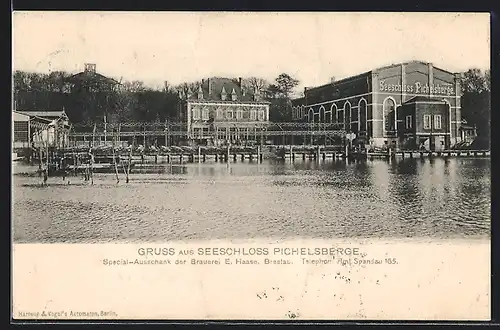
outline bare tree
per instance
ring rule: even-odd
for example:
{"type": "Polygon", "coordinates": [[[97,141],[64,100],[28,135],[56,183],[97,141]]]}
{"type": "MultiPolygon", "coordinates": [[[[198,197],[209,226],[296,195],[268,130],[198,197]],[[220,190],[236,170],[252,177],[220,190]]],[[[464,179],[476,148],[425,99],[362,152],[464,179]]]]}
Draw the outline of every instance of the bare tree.
{"type": "Polygon", "coordinates": [[[255,77],[251,77],[242,80],[242,88],[249,92],[262,94],[269,86],[269,82],[262,78],[255,77]]]}

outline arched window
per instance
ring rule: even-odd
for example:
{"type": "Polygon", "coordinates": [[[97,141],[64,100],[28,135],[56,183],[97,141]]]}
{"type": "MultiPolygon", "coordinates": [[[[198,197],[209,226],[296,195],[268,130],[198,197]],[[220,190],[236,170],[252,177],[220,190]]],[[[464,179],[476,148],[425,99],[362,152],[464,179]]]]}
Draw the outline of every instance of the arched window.
{"type": "Polygon", "coordinates": [[[345,118],[345,113],[344,108],[342,108],[337,110],[337,123],[344,125],[345,123],[344,124],[345,118]]]}
{"type": "Polygon", "coordinates": [[[302,120],[305,116],[305,108],[303,104],[301,107],[301,112],[300,116],[302,120]]]}
{"type": "Polygon", "coordinates": [[[335,103],[334,102],[331,106],[330,110],[331,112],[331,122],[336,122],[337,120],[337,107],[335,103]]]}
{"type": "Polygon", "coordinates": [[[351,105],[349,101],[346,101],[344,105],[344,120],[345,126],[346,128],[350,128],[351,118],[351,105]]]}
{"type": "Polygon", "coordinates": [[[325,121],[323,122],[327,123],[331,123],[331,111],[327,111],[326,113],[325,111],[325,121]]]}
{"type": "Polygon", "coordinates": [[[359,131],[366,131],[367,129],[367,103],[365,99],[363,98],[359,101],[358,105],[359,119],[359,131]]]}
{"type": "Polygon", "coordinates": [[[390,97],[388,97],[384,100],[383,105],[383,110],[384,128],[386,132],[393,131],[395,131],[396,127],[395,128],[396,114],[395,115],[396,107],[396,103],[394,99],[390,97]]]}
{"type": "Polygon", "coordinates": [[[325,121],[325,110],[324,106],[321,106],[319,110],[319,121],[320,123],[324,123],[325,121]]]}
{"type": "Polygon", "coordinates": [[[308,120],[309,122],[314,123],[314,112],[312,108],[309,108],[308,116],[308,120]]]}

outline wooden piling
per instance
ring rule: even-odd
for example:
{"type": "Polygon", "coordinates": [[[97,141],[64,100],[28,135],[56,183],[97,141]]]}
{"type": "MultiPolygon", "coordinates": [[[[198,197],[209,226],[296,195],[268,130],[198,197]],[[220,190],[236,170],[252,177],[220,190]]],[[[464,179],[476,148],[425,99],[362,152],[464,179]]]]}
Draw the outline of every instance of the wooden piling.
{"type": "Polygon", "coordinates": [[[131,165],[132,155],[132,145],[130,148],[128,160],[128,168],[126,174],[126,183],[129,183],[129,177],[131,165]]]}
{"type": "Polygon", "coordinates": [[[89,152],[90,156],[90,174],[91,182],[92,186],[94,182],[93,179],[93,167],[94,157],[92,153],[92,149],[91,148],[89,152]]]}
{"type": "Polygon", "coordinates": [[[50,162],[49,157],[49,144],[47,139],[47,144],[46,151],[47,153],[46,158],[47,156],[46,161],[46,172],[48,178],[49,175],[49,166],[50,162]]]}
{"type": "Polygon", "coordinates": [[[112,148],[113,163],[115,170],[115,172],[117,183],[119,183],[119,178],[117,165],[116,158],[115,149],[114,142],[112,148]]]}
{"type": "Polygon", "coordinates": [[[202,147],[198,146],[198,162],[201,163],[201,148],[202,147]]]}

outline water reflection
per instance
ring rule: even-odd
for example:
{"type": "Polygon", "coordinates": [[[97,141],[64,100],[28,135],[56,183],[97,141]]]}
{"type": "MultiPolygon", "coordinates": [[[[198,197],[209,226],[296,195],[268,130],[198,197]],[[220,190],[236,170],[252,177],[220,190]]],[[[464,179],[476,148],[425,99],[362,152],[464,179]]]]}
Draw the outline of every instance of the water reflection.
{"type": "MultiPolygon", "coordinates": [[[[20,242],[66,242],[157,241],[191,239],[222,239],[267,237],[284,238],[291,237],[328,238],[351,237],[445,237],[489,235],[490,219],[490,159],[437,159],[407,159],[392,161],[359,161],[348,163],[338,160],[316,161],[312,160],[270,161],[259,164],[245,162],[227,163],[190,163],[158,166],[153,172],[133,173],[129,184],[121,183],[117,185],[113,174],[97,174],[94,186],[85,185],[80,178],[71,177],[72,184],[68,185],[51,178],[49,187],[38,187],[39,178],[14,176],[14,239],[20,242]]],[[[21,173],[24,169],[18,167],[14,170],[21,173]]]]}

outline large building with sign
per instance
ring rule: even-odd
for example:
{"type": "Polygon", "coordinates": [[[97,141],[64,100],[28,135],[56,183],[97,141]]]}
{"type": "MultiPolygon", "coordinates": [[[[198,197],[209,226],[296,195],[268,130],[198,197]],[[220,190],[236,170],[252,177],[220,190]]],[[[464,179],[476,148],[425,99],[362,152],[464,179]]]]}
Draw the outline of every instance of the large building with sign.
{"type": "Polygon", "coordinates": [[[348,132],[356,135],[354,143],[367,146],[390,147],[409,149],[423,148],[435,150],[447,149],[461,142],[460,75],[436,67],[432,64],[419,61],[412,61],[379,68],[361,74],[313,88],[306,88],[303,97],[293,101],[293,118],[297,121],[320,123],[340,123],[348,132]]]}

